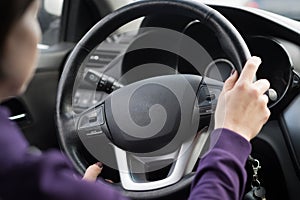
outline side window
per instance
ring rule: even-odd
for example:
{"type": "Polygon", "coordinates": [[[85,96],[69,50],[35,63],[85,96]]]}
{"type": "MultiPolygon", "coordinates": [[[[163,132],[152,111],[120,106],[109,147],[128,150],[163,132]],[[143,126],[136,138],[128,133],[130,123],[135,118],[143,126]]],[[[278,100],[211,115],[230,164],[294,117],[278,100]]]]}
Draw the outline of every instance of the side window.
{"type": "Polygon", "coordinates": [[[38,47],[46,49],[50,46],[55,44],[59,42],[60,25],[62,10],[63,4],[63,0],[40,0],[41,2],[40,10],[38,15],[38,19],[41,27],[42,33],[42,40],[40,45],[38,47]]]}

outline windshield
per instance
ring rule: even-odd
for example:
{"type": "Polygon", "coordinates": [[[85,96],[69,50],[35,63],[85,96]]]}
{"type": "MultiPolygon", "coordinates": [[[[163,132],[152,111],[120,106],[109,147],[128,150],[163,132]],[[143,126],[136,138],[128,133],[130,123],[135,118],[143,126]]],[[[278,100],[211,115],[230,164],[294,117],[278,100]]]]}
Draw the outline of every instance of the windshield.
{"type": "Polygon", "coordinates": [[[296,19],[300,19],[300,1],[298,0],[196,0],[198,1],[208,3],[215,3],[225,5],[231,5],[242,6],[258,8],[264,10],[268,11],[285,16],[291,18],[296,19]]]}
{"type": "MultiPolygon", "coordinates": [[[[209,4],[217,4],[224,5],[241,6],[252,7],[261,9],[269,11],[294,19],[299,20],[300,18],[300,0],[194,0],[201,2],[209,4]]],[[[136,0],[112,0],[111,3],[112,3],[114,8],[117,8],[131,2],[138,1],[136,0]]]]}
{"type": "Polygon", "coordinates": [[[250,6],[256,7],[261,9],[273,12],[284,16],[298,20],[300,19],[300,1],[298,0],[254,0],[253,1],[249,1],[248,4],[250,6]]]}

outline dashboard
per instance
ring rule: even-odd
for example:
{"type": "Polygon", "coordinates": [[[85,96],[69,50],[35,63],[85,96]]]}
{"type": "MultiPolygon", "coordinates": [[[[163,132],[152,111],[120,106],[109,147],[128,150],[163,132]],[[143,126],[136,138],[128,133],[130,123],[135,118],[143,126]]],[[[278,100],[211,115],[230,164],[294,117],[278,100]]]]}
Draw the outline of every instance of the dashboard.
{"type": "MultiPolygon", "coordinates": [[[[117,32],[97,47],[89,56],[82,65],[83,74],[79,75],[78,79],[80,83],[74,99],[74,107],[79,111],[87,108],[105,98],[110,91],[92,84],[87,84],[83,76],[89,71],[95,72],[95,76],[101,76],[104,74],[119,82],[124,85],[150,77],[171,74],[194,74],[219,80],[224,82],[229,76],[234,67],[229,57],[213,32],[206,26],[196,20],[182,18],[181,16],[151,16],[142,20],[140,30],[117,32]],[[185,47],[182,41],[175,41],[178,51],[174,52],[163,49],[159,49],[139,47],[145,39],[149,39],[145,32],[151,32],[152,29],[144,28],[149,26],[175,30],[191,38],[199,44],[208,58],[199,55],[204,52],[196,52],[196,50],[189,50],[190,54],[199,54],[198,66],[193,65],[179,54],[190,46],[185,47]],[[134,73],[127,73],[135,69],[134,73]],[[138,69],[142,73],[136,73],[138,69]],[[151,68],[150,72],[146,69],[151,68]],[[91,94],[91,90],[95,91],[91,94]],[[136,74],[132,76],[129,74],[136,74]]],[[[298,45],[299,39],[295,41],[293,39],[295,32],[270,20],[268,24],[269,28],[260,20],[255,22],[255,18],[264,18],[261,16],[247,11],[242,13],[240,9],[226,8],[228,7],[215,7],[224,14],[235,26],[244,38],[252,55],[261,56],[262,62],[257,74],[257,79],[268,79],[271,84],[271,88],[275,91],[276,97],[269,102],[269,107],[278,113],[292,98],[295,94],[287,93],[289,89],[298,87],[300,68],[300,49],[298,45]],[[239,18],[234,18],[239,12],[239,18]],[[276,26],[280,27],[275,32],[276,26]],[[250,26],[245,25],[246,21],[250,26]],[[285,29],[286,33],[280,29],[285,29]],[[291,38],[287,38],[289,33],[291,38]],[[271,26],[272,22],[274,27],[271,26]]]]}
{"type": "MultiPolygon", "coordinates": [[[[136,30],[130,31],[116,32],[95,48],[81,65],[81,69],[77,76],[77,86],[74,91],[73,106],[77,114],[105,99],[107,95],[116,89],[136,81],[151,77],[172,74],[194,74],[224,82],[231,73],[234,67],[228,55],[213,32],[199,21],[178,16],[146,16],[136,30]],[[147,28],[152,27],[172,30],[191,38],[200,45],[203,52],[192,49],[179,39],[169,42],[170,48],[178,51],[169,51],[165,48],[141,47],[144,38],[148,41],[153,32],[147,28]],[[198,56],[198,65],[194,65],[182,56],[183,48],[189,48],[189,54],[198,56]]],[[[300,153],[299,140],[296,128],[291,131],[284,127],[291,122],[288,118],[294,119],[300,116],[287,108],[300,92],[300,23],[261,10],[220,6],[212,6],[227,18],[237,29],[245,40],[252,55],[261,56],[262,62],[257,74],[257,79],[268,79],[277,97],[270,100],[268,105],[272,113],[270,120],[261,133],[253,142],[253,150],[252,154],[260,159],[264,168],[262,174],[270,199],[282,199],[289,195],[295,197],[300,193],[293,185],[299,185],[300,172],[299,157],[300,153]]],[[[165,35],[156,36],[151,39],[158,38],[162,41],[166,41],[172,37],[165,35]]],[[[114,181],[118,182],[118,177],[114,181]]]]}

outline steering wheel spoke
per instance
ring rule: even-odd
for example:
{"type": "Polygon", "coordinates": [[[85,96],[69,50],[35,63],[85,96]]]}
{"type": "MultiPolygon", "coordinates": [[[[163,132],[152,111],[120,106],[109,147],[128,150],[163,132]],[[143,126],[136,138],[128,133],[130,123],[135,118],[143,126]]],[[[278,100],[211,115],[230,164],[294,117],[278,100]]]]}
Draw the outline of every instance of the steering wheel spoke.
{"type": "Polygon", "coordinates": [[[200,131],[195,137],[190,140],[185,142],[177,150],[167,154],[158,156],[153,156],[140,155],[124,151],[116,146],[114,148],[121,180],[122,185],[124,189],[134,191],[144,191],[153,190],[169,186],[174,184],[181,180],[187,174],[191,173],[201,153],[202,153],[206,150],[206,146],[209,134],[207,131],[200,131]],[[163,169],[167,170],[166,175],[167,176],[163,178],[158,180],[151,180],[151,172],[156,171],[163,169]]]}
{"type": "Polygon", "coordinates": [[[200,86],[197,93],[198,103],[199,110],[200,114],[200,116],[204,116],[214,114],[217,104],[219,96],[222,90],[224,83],[220,81],[206,77],[203,78],[203,82],[200,86]]]}
{"type": "Polygon", "coordinates": [[[77,122],[77,131],[79,134],[83,134],[86,136],[94,136],[103,134],[103,127],[105,124],[104,104],[103,103],[99,103],[101,104],[96,105],[80,114],[79,114],[77,122]]]}

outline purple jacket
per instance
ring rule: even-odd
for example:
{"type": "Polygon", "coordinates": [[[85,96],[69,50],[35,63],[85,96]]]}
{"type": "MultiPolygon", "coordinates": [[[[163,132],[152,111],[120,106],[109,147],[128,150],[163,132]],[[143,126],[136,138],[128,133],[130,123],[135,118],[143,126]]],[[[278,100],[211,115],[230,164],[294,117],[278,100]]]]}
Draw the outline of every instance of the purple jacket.
{"type": "MultiPolygon", "coordinates": [[[[1,162],[0,167],[0,197],[6,200],[25,199],[70,200],[80,200],[97,199],[116,200],[127,199],[119,194],[120,193],[105,183],[100,182],[92,183],[75,179],[73,169],[67,158],[59,152],[53,151],[38,155],[28,152],[28,144],[22,135],[16,124],[8,120],[8,111],[4,108],[0,108],[0,158],[1,162]]],[[[243,193],[246,180],[246,173],[244,168],[246,161],[251,149],[250,143],[237,134],[225,129],[218,129],[211,134],[211,138],[214,143],[211,147],[211,149],[200,162],[189,199],[220,199],[224,200],[229,199],[239,199],[243,193]]]]}

